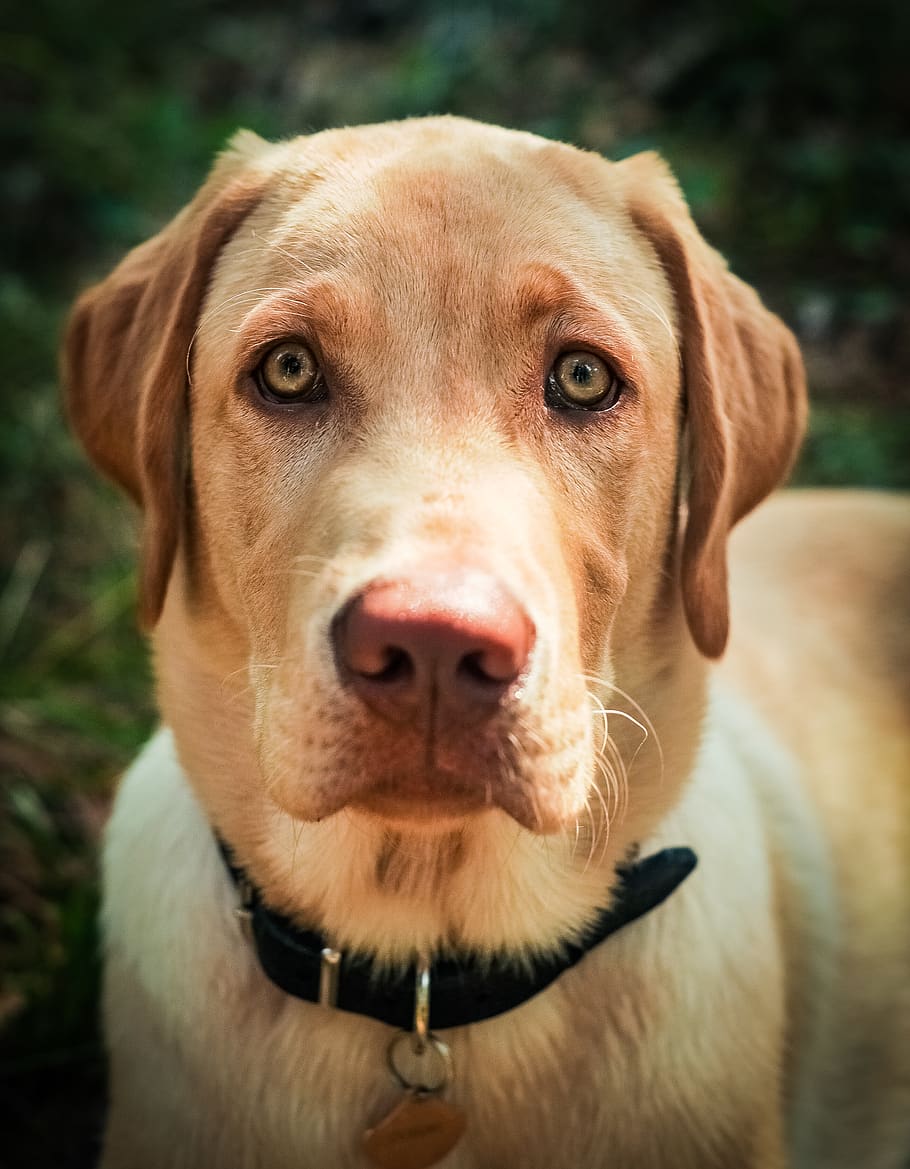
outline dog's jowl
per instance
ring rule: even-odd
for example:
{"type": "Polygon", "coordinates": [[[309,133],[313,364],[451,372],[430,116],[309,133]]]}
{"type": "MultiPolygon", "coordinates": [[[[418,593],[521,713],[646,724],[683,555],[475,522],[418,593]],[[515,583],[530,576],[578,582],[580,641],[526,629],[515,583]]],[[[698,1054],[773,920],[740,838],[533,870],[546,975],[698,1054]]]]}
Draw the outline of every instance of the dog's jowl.
{"type": "Polygon", "coordinates": [[[444,118],[325,132],[276,145],[239,133],[190,205],[75,305],[63,357],[69,418],[90,455],[142,508],[141,617],[152,639],[162,726],[122,780],[104,854],[105,1017],[112,1077],[103,1169],[417,1169],[902,1169],[910,1152],[910,509],[901,498],[830,492],[784,493],[750,514],[786,478],[801,441],[807,403],[795,338],[699,235],[670,172],[654,154],[614,162],[530,135],[444,118]]]}

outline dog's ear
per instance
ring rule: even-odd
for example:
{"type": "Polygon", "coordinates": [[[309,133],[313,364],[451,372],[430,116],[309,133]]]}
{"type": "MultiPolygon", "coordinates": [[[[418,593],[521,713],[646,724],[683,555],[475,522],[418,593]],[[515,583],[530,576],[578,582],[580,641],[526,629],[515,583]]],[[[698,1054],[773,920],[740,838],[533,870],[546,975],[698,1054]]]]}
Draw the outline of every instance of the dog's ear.
{"type": "Polygon", "coordinates": [[[267,171],[256,160],[267,144],[244,132],[235,138],[193,201],[155,237],[133,250],[105,280],[83,293],[68,321],[63,347],[62,372],[66,408],[72,426],[94,463],[131,495],[144,511],[138,614],[144,628],[152,627],[160,615],[180,536],[187,474],[186,427],[189,354],[200,308],[217,254],[261,197],[267,171]]]}
{"type": "Polygon", "coordinates": [[[779,318],[765,308],[754,291],[730,273],[723,258],[700,236],[671,172],[655,154],[643,154],[620,163],[628,209],[635,224],[654,248],[675,295],[678,313],[688,442],[688,514],[682,551],[681,582],[685,613],[693,637],[702,654],[716,659],[724,652],[728,633],[728,608],[726,546],[729,530],[785,478],[802,441],[807,411],[804,370],[796,339],[779,318]]]}

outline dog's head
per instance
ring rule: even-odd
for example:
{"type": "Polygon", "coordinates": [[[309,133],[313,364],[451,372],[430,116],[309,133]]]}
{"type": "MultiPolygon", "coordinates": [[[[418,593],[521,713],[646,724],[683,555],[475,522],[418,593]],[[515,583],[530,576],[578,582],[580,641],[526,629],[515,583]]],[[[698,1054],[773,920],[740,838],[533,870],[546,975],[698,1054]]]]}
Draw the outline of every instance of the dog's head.
{"type": "Polygon", "coordinates": [[[345,923],[371,888],[406,906],[398,932],[467,936],[478,917],[481,943],[510,932],[518,871],[531,854],[577,875],[579,826],[593,825],[611,861],[674,799],[696,742],[700,695],[699,656],[720,656],[727,636],[726,538],[731,527],[784,477],[801,436],[805,393],[794,338],[698,235],[671,175],[653,154],[616,163],[535,137],[446,118],[325,133],[274,146],[240,134],[191,205],[77,304],[64,358],[70,419],[90,454],[144,509],[141,617],[155,633],[162,708],[207,811],[279,904],[320,913],[356,941],[367,937],[345,923]],[[419,890],[402,890],[402,855],[410,882],[431,871],[436,903],[415,908],[419,890]],[[625,788],[636,742],[663,737],[664,764],[646,750],[625,788]],[[497,927],[485,901],[487,884],[507,898],[497,927]],[[471,853],[485,856],[489,881],[464,875],[471,853]],[[329,867],[333,888],[313,875],[329,867]]]}

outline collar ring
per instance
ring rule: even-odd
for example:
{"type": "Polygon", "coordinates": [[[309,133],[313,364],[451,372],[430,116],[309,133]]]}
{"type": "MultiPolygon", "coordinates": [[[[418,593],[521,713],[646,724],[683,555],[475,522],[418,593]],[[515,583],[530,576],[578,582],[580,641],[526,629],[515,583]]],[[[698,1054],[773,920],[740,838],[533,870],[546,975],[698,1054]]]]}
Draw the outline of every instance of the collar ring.
{"type": "Polygon", "coordinates": [[[424,1096],[439,1095],[452,1083],[454,1071],[453,1060],[449,1046],[432,1033],[428,1033],[425,1044],[419,1052],[415,1046],[413,1032],[401,1031],[393,1037],[387,1048],[387,1065],[393,1078],[403,1091],[424,1096]]]}
{"type": "Polygon", "coordinates": [[[415,985],[414,1016],[413,1028],[414,1038],[414,1053],[421,1056],[426,1049],[428,1042],[432,1037],[429,1028],[430,1006],[430,966],[429,955],[424,951],[420,951],[416,962],[415,985]]]}

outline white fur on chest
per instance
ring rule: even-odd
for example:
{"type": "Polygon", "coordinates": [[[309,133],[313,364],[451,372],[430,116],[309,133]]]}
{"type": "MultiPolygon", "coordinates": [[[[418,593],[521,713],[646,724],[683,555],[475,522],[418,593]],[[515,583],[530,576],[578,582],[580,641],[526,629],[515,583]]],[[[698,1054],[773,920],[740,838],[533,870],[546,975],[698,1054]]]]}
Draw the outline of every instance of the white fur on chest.
{"type": "MultiPolygon", "coordinates": [[[[772,893],[760,812],[737,757],[722,740],[708,738],[697,773],[681,804],[644,849],[686,843],[698,851],[700,866],[668,902],[600,946],[537,999],[498,1019],[447,1033],[457,1074],[449,1097],[468,1113],[468,1132],[444,1169],[470,1169],[511,1164],[527,1167],[708,1165],[707,1150],[725,1147],[748,1112],[755,1078],[777,1063],[783,1024],[783,972],[772,919],[772,893]]],[[[385,1050],[394,1032],[380,1024],[291,999],[266,981],[232,913],[237,898],[203,814],[176,760],[170,735],[162,730],[125,777],[109,830],[105,858],[105,928],[108,956],[106,1011],[115,1072],[113,1129],[129,1114],[137,1147],[132,1166],[218,1165],[220,1169],[343,1169],[365,1165],[358,1147],[364,1130],[383,1116],[400,1096],[385,1070],[385,1050]]]]}

